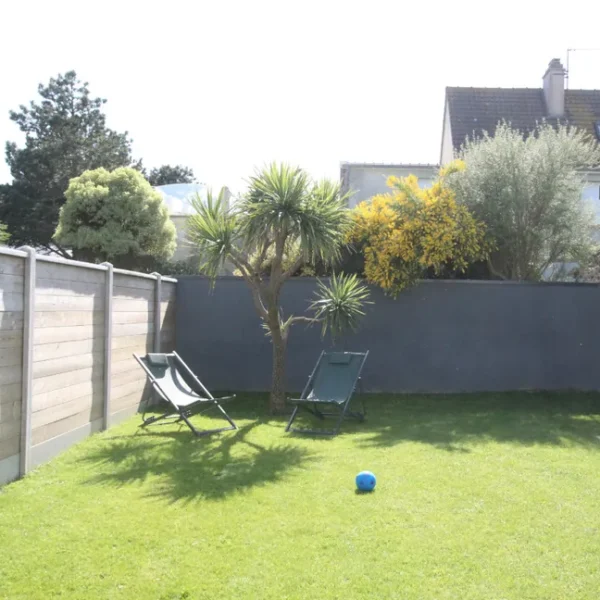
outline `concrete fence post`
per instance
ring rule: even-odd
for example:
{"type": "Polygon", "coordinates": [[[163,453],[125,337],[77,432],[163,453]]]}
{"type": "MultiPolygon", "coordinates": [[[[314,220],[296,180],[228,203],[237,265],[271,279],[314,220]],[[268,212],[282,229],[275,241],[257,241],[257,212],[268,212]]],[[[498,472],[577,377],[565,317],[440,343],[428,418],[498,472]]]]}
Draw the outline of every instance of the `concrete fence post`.
{"type": "Polygon", "coordinates": [[[103,377],[104,388],[103,397],[103,421],[102,426],[103,430],[109,429],[110,424],[111,404],[111,378],[112,356],[112,328],[113,306],[113,265],[110,263],[101,263],[107,268],[106,273],[104,310],[104,362],[103,366],[104,370],[103,377]]]}
{"type": "Polygon", "coordinates": [[[162,283],[162,276],[158,273],[152,273],[156,276],[155,293],[155,302],[154,325],[153,353],[161,353],[161,309],[162,289],[161,291],[162,283]]]}
{"type": "MultiPolygon", "coordinates": [[[[161,353],[161,302],[162,294],[161,287],[162,283],[161,280],[162,278],[160,274],[156,272],[152,274],[156,277],[155,286],[155,291],[154,316],[153,320],[154,324],[153,347],[153,353],[161,353]]],[[[160,397],[156,391],[153,391],[152,396],[153,402],[157,404],[160,403],[160,397]]]]}
{"type": "Polygon", "coordinates": [[[36,272],[36,254],[34,249],[26,246],[20,249],[26,252],[23,291],[23,345],[22,378],[21,428],[19,473],[21,477],[27,474],[30,468],[31,440],[32,391],[33,385],[33,359],[35,304],[36,272]]]}

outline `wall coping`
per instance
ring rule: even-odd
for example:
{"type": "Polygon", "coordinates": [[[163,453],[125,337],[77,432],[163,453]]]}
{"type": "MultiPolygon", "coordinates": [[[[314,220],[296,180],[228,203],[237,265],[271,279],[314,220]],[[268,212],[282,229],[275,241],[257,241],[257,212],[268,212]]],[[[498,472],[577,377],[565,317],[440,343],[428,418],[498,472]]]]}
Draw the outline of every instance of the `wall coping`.
{"type": "MultiPolygon", "coordinates": [[[[554,286],[573,287],[591,287],[600,288],[600,283],[582,282],[541,282],[525,281],[503,280],[480,280],[458,279],[428,279],[424,280],[419,280],[417,285],[466,285],[479,286],[483,285],[504,286],[515,286],[546,287],[554,286]]],[[[293,277],[286,281],[284,285],[297,283],[305,281],[315,282],[319,280],[328,280],[329,277],[307,277],[293,277]]],[[[214,281],[216,286],[220,281],[226,282],[233,281],[245,282],[242,277],[230,275],[218,276],[214,281]]],[[[210,277],[199,275],[180,275],[177,280],[195,280],[212,281],[210,277]]],[[[369,284],[365,281],[370,287],[379,288],[373,284],[369,284]]],[[[264,279],[268,282],[268,277],[264,279]]]]}

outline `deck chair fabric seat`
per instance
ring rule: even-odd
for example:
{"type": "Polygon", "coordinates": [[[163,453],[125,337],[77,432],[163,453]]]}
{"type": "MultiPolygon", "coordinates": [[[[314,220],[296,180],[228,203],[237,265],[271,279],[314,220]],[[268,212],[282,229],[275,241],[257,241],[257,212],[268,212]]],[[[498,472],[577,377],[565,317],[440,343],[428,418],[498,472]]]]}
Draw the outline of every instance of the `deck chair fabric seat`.
{"type": "Polygon", "coordinates": [[[154,378],[159,385],[162,392],[170,396],[178,406],[189,406],[198,402],[209,401],[211,400],[201,393],[194,392],[188,384],[183,378],[181,372],[177,368],[175,357],[164,354],[147,354],[146,357],[142,357],[141,360],[145,361],[154,378]]]}
{"type": "Polygon", "coordinates": [[[143,414],[141,428],[162,421],[173,419],[177,422],[183,421],[190,429],[197,436],[237,429],[236,425],[219,403],[233,398],[234,396],[215,398],[204,386],[198,378],[176,352],[166,354],[150,353],[144,356],[133,354],[136,360],[144,370],[151,384],[162,399],[170,405],[170,410],[159,416],[153,416],[146,419],[143,414]],[[197,430],[189,420],[191,416],[214,408],[220,411],[224,419],[228,421],[229,426],[210,430],[197,430]]]}
{"type": "Polygon", "coordinates": [[[356,387],[360,385],[360,377],[368,352],[322,352],[313,371],[310,376],[300,398],[290,398],[290,402],[296,405],[285,431],[303,433],[334,435],[338,433],[343,419],[348,416],[363,421],[365,416],[364,405],[362,412],[349,412],[349,405],[356,387]],[[328,416],[338,416],[337,426],[332,430],[292,429],[292,424],[301,408],[311,413],[321,419],[328,416]],[[318,406],[331,405],[337,409],[337,413],[325,413],[318,406]]]}

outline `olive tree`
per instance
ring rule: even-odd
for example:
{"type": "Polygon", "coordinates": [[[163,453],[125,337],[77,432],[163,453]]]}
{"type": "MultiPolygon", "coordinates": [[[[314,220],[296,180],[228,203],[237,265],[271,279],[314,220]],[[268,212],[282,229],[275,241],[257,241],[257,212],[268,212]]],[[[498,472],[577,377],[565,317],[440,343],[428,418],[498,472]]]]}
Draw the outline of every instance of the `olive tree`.
{"type": "Polygon", "coordinates": [[[593,247],[592,229],[593,223],[592,212],[582,199],[583,179],[582,171],[600,163],[600,151],[597,144],[589,135],[570,127],[543,124],[530,134],[524,134],[505,123],[498,126],[493,136],[486,134],[481,138],[466,142],[461,154],[467,168],[452,175],[450,183],[459,201],[466,204],[476,218],[484,222],[495,250],[490,253],[488,261],[491,274],[504,279],[539,280],[550,265],[571,261],[585,263],[593,247]]]}
{"type": "Polygon", "coordinates": [[[232,263],[249,286],[256,310],[271,339],[273,348],[273,364],[270,403],[272,412],[281,412],[285,405],[285,370],[286,348],[292,326],[298,323],[321,323],[324,333],[328,328],[335,335],[346,329],[356,327],[369,293],[355,276],[333,276],[328,285],[320,283],[308,315],[285,315],[280,303],[281,290],[286,281],[305,264],[320,261],[331,263],[338,259],[351,223],[349,212],[338,184],[325,180],[314,183],[302,169],[283,164],[272,163],[250,178],[248,191],[231,210],[226,207],[223,190],[217,199],[210,194],[205,202],[198,197],[194,202],[195,214],[189,218],[188,236],[203,258],[201,270],[214,278],[227,260],[232,263]],[[264,265],[269,256],[269,269],[265,274],[264,265]]]}

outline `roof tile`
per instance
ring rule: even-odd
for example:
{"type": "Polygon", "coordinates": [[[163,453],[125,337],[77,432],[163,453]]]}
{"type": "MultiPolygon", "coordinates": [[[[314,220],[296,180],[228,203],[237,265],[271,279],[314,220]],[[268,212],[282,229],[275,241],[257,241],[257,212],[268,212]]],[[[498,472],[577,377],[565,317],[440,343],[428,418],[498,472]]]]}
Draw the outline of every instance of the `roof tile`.
{"type": "MultiPolygon", "coordinates": [[[[484,131],[492,134],[500,121],[507,121],[513,127],[526,132],[535,129],[536,125],[544,120],[551,123],[556,123],[558,119],[548,119],[543,89],[521,88],[481,88],[447,87],[446,94],[449,108],[453,146],[458,150],[467,138],[480,137],[484,131]]],[[[561,121],[585,130],[596,138],[595,123],[600,120],[600,90],[565,90],[565,118],[561,121]]]]}

